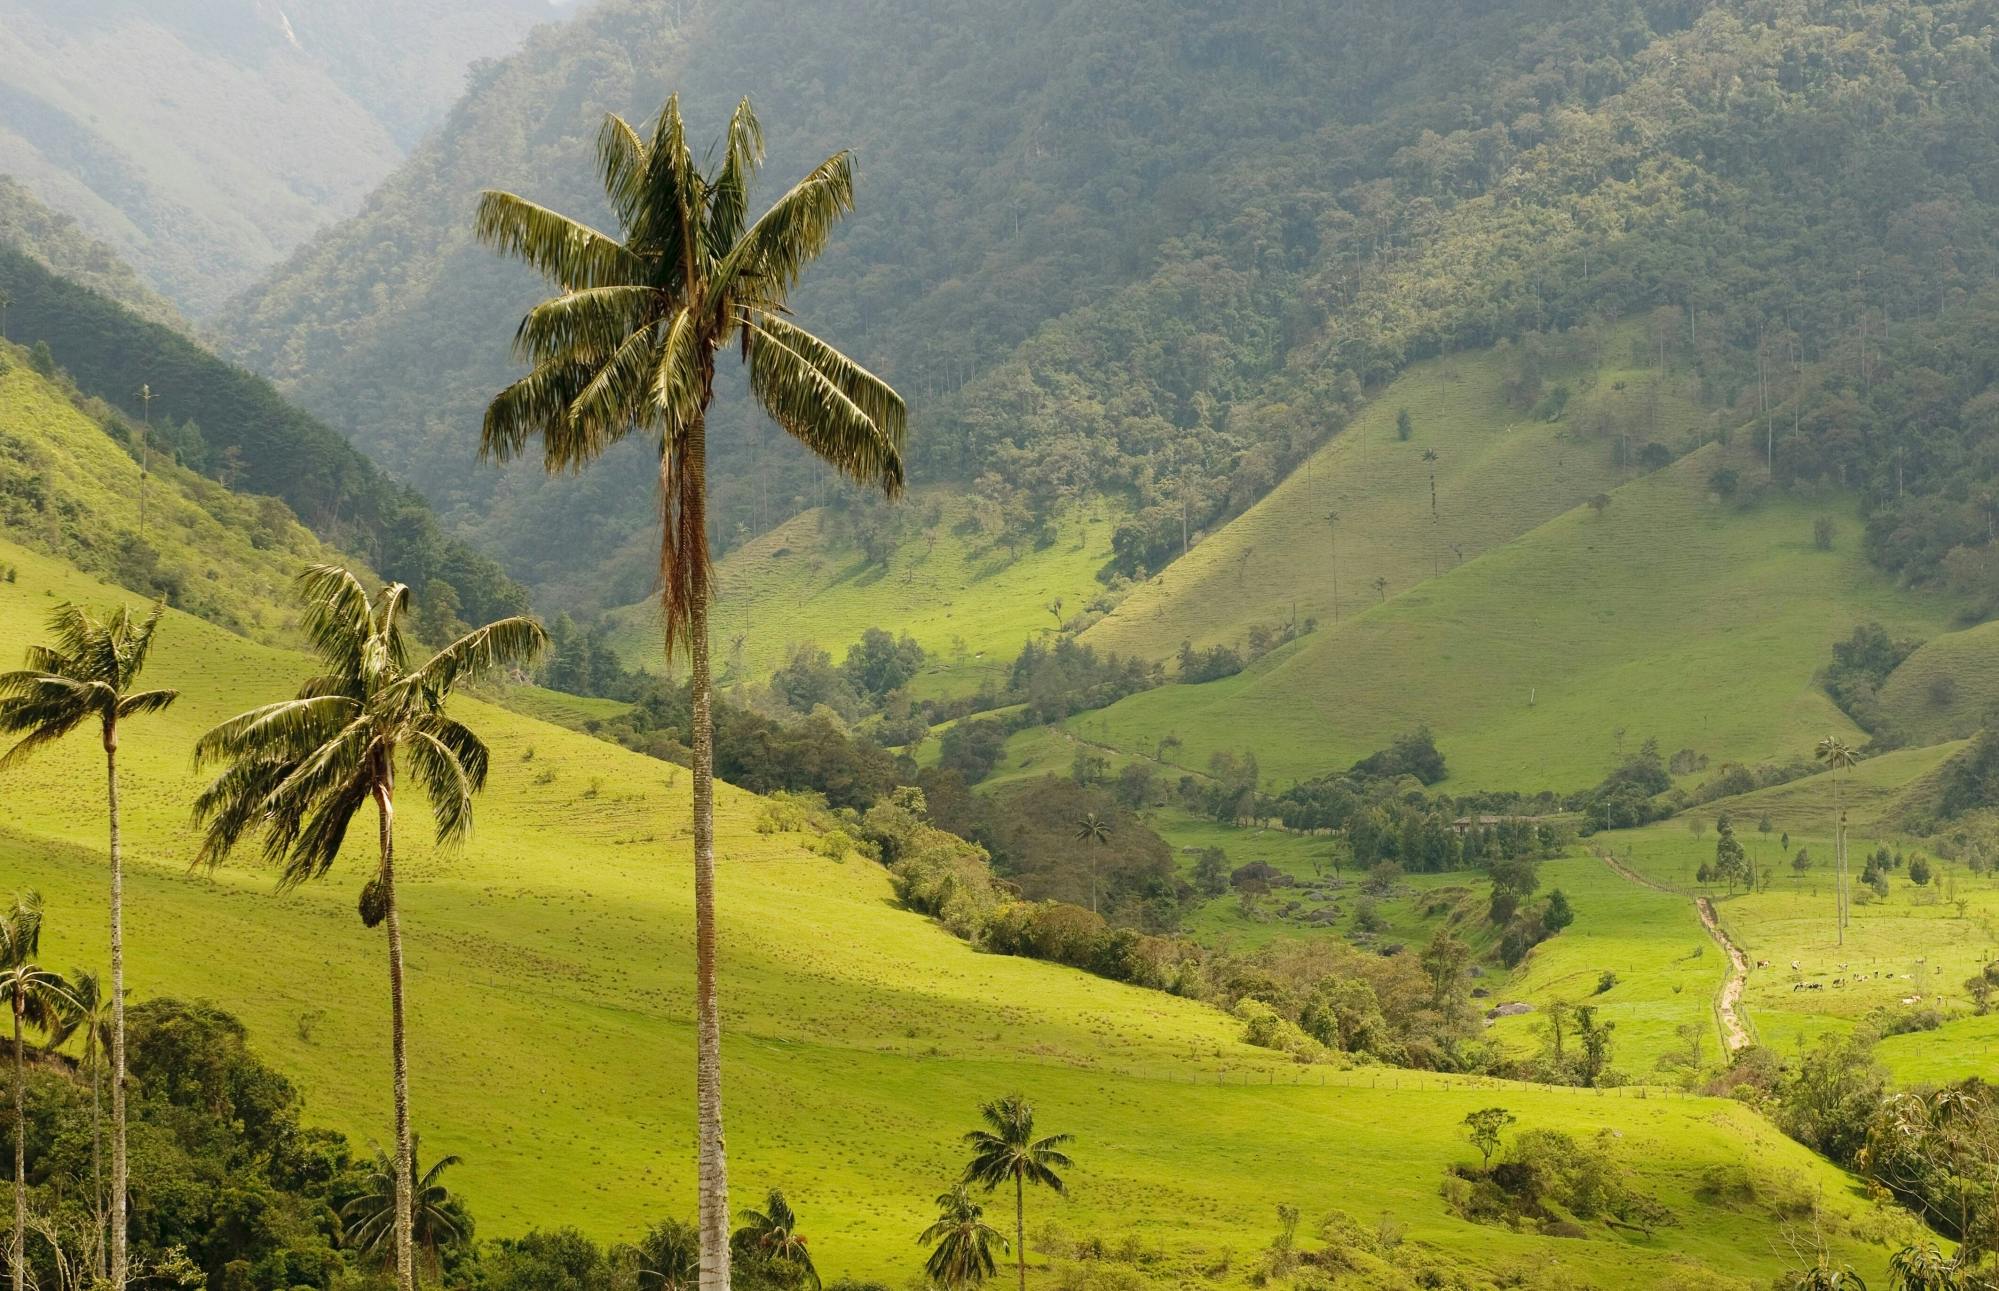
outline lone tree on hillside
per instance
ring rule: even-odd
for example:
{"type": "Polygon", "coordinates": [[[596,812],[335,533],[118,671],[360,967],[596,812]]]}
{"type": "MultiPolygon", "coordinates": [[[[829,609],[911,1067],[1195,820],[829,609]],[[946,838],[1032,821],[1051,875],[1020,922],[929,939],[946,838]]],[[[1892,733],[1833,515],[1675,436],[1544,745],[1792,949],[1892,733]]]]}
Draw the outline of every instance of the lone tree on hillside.
{"type": "Polygon", "coordinates": [[[1098,867],[1097,851],[1109,845],[1112,830],[1109,822],[1104,820],[1096,811],[1088,811],[1078,822],[1075,837],[1090,852],[1091,908],[1093,915],[1098,909],[1098,867]]]}
{"type": "Polygon", "coordinates": [[[662,512],[660,564],[665,654],[686,650],[691,673],[701,1285],[719,1291],[729,1286],[729,1226],[721,1102],[720,1019],[715,974],[713,727],[707,615],[712,594],[707,513],[707,418],[719,356],[736,347],[747,365],[750,393],[780,426],[820,459],[856,482],[896,497],[903,487],[904,403],[888,384],[791,320],[787,299],[803,271],[827,246],[835,222],[853,206],[853,158],[846,150],[827,158],[752,223],[748,193],[764,154],[763,131],[747,99],[736,106],[713,169],[702,171],[691,156],[676,96],[666,100],[648,140],[622,118],[608,115],[598,136],[598,173],[620,228],[616,237],[507,192],[484,193],[475,224],[480,239],[538,269],[560,292],[527,313],[516,334],[516,349],[533,370],[495,397],[485,415],[481,452],[504,461],[521,454],[536,437],[549,473],[577,471],[629,435],[644,434],[657,455],[662,512]]]}
{"type": "Polygon", "coordinates": [[[1834,856],[1837,944],[1843,945],[1845,932],[1849,919],[1848,869],[1845,841],[1846,816],[1841,801],[1841,776],[1858,762],[1857,752],[1838,737],[1829,735],[1821,739],[1815,749],[1816,759],[1831,770],[1835,823],[1834,856]]]}
{"type": "Polygon", "coordinates": [[[146,662],[165,607],[157,602],[146,619],[136,620],[124,606],[100,620],[76,605],[58,605],[47,623],[56,645],[30,647],[25,669],[0,675],[0,731],[24,736],[0,759],[0,770],[86,723],[96,724],[105,756],[109,839],[109,929],[111,980],[111,1062],[112,1160],[110,1235],[110,1280],[113,1291],[123,1291],[127,1280],[127,1152],[126,1147],[123,898],[122,844],[117,758],[122,720],[166,709],[179,695],[172,688],[141,691],[132,689],[146,662]]]}
{"type": "Polygon", "coordinates": [[[1611,497],[1605,493],[1599,493],[1589,499],[1588,504],[1599,519],[1611,504],[1611,497]]]}
{"type": "Polygon", "coordinates": [[[1072,1137],[1064,1133],[1035,1139],[1033,1106],[1022,1095],[1016,1094],[983,1105],[980,1113],[988,1128],[967,1133],[966,1138],[974,1154],[964,1173],[964,1183],[981,1185],[990,1191],[1011,1180],[1016,1187],[1016,1230],[1015,1251],[1021,1291],[1025,1291],[1024,1187],[1030,1184],[1045,1186],[1061,1196],[1067,1189],[1057,1170],[1073,1168],[1073,1161],[1060,1150],[1072,1137]]]}
{"type": "Polygon", "coordinates": [[[1463,1120],[1464,1132],[1467,1139],[1482,1155],[1482,1166],[1489,1169],[1491,1156],[1498,1150],[1504,1129],[1515,1123],[1517,1118],[1507,1109],[1500,1107],[1491,1107],[1468,1113],[1463,1120]]]}
{"type": "Polygon", "coordinates": [[[195,864],[215,867],[245,838],[261,834],[264,857],[278,865],[281,891],[324,876],[334,863],[356,815],[372,801],[377,816],[377,870],[361,891],[358,914],[366,927],[384,926],[387,941],[395,1127],[394,1167],[401,1200],[392,1225],[396,1274],[401,1291],[415,1288],[412,1224],[416,1177],[408,1098],[403,949],[395,883],[394,823],[398,772],[411,776],[428,799],[439,846],[460,843],[471,829],[473,797],[483,788],[489,765],[488,749],[470,729],[446,715],[446,703],[457,684],[496,668],[531,662],[547,647],[546,633],[530,618],[511,617],[477,628],[412,668],[402,625],[412,599],[406,585],[390,584],[372,600],[354,575],[341,567],[312,565],[296,580],[305,606],[302,623],[324,671],[306,682],[296,697],[247,711],[209,730],[196,742],[196,765],[222,767],[215,780],[196,798],[195,816],[204,833],[195,864]]]}
{"type": "Polygon", "coordinates": [[[1337,583],[1337,538],[1340,516],[1337,511],[1329,511],[1325,517],[1328,526],[1330,547],[1329,556],[1329,572],[1333,617],[1335,623],[1339,621],[1339,603],[1337,583]]]}
{"type": "Polygon", "coordinates": [[[1384,576],[1377,575],[1372,581],[1372,585],[1381,602],[1385,603],[1385,596],[1388,585],[1388,579],[1384,576]]]}

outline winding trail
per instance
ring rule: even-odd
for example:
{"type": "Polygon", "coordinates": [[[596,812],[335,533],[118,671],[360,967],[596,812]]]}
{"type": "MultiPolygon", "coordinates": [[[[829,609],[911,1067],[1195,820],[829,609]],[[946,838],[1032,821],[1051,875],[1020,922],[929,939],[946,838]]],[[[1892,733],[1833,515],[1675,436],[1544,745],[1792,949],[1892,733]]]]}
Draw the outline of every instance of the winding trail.
{"type": "MultiPolygon", "coordinates": [[[[1734,1053],[1750,1043],[1750,1035],[1741,1013],[1741,1001],[1750,969],[1750,962],[1746,955],[1721,927],[1711,899],[1697,895],[1693,900],[1699,920],[1709,935],[1724,952],[1729,962],[1729,970],[1716,1000],[1716,1007],[1727,1052],[1734,1053]]],[[[1592,852],[1612,871],[1628,881],[1647,888],[1669,894],[1680,895],[1676,890],[1642,875],[1620,861],[1609,851],[1592,847],[1592,852]]]]}

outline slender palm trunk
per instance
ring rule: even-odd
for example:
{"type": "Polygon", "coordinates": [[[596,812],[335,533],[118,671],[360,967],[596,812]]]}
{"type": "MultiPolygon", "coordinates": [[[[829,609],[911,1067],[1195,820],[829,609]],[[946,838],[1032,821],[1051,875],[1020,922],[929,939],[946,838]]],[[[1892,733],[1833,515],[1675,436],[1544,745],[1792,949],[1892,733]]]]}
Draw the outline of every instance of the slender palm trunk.
{"type": "Polygon", "coordinates": [[[23,1002],[18,984],[12,1010],[13,1028],[14,1102],[14,1176],[15,1210],[9,1257],[13,1291],[23,1291],[25,1279],[24,1242],[26,1225],[24,1064],[23,1057],[23,1002]]]}
{"type": "Polygon", "coordinates": [[[1019,1285],[1020,1291],[1026,1291],[1026,1251],[1024,1233],[1024,1181],[1020,1175],[1016,1173],[1016,1250],[1019,1285]]]}
{"type": "Polygon", "coordinates": [[[98,1024],[95,1017],[88,1017],[85,1023],[90,1029],[86,1037],[86,1059],[89,1065],[92,1085],[92,1162],[94,1234],[91,1250],[92,1271],[101,1279],[105,1274],[105,1205],[102,1170],[101,1057],[96,1029],[98,1024]]]}
{"type": "Polygon", "coordinates": [[[393,769],[386,772],[375,794],[378,810],[381,864],[378,880],[382,894],[388,950],[392,1019],[392,1052],[395,1131],[395,1266],[399,1291],[413,1291],[415,1284],[412,1231],[413,1172],[413,1148],[410,1128],[404,994],[404,966],[393,870],[393,769]]]}
{"type": "Polygon", "coordinates": [[[106,722],[103,742],[106,756],[109,817],[111,1004],[112,1015],[111,1056],[112,1167],[110,1237],[110,1279],[112,1291],[124,1291],[128,1275],[127,1241],[128,1175],[125,1094],[125,1002],[122,903],[123,887],[121,830],[116,756],[118,744],[116,721],[106,722]]]}
{"type": "MultiPolygon", "coordinates": [[[[712,705],[705,569],[692,572],[689,612],[693,756],[693,815],[697,972],[697,1085],[699,1228],[700,1237],[699,1284],[701,1291],[727,1291],[730,1284],[729,1225],[726,1158],[722,1119],[720,1029],[716,965],[712,705]]],[[[684,519],[690,531],[705,538],[705,423],[698,418],[692,427],[683,466],[690,474],[687,502],[695,512],[684,519]]]]}

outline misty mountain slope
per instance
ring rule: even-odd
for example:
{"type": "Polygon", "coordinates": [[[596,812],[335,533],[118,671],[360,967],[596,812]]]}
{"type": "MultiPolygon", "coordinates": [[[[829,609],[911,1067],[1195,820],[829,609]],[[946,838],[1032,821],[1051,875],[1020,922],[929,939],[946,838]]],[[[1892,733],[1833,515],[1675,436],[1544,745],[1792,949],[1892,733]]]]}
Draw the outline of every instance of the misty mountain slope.
{"type": "Polygon", "coordinates": [[[141,267],[153,284],[190,312],[206,313],[326,222],[349,215],[459,93],[468,64],[511,49],[530,25],[555,13],[541,0],[19,0],[0,0],[0,168],[141,267]]]}

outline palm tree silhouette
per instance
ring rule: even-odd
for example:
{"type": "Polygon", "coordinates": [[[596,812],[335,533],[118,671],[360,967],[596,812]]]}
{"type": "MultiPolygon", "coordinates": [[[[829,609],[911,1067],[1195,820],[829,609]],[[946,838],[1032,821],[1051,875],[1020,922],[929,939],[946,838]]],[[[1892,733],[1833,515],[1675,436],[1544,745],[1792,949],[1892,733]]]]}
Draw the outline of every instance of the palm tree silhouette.
{"type": "Polygon", "coordinates": [[[1001,1232],[983,1220],[983,1208],[971,1199],[967,1186],[962,1182],[937,1198],[939,1217],[919,1235],[918,1244],[933,1246],[924,1270],[934,1284],[951,1289],[979,1286],[997,1270],[992,1248],[996,1245],[1004,1252],[1010,1247],[1001,1232]]]}
{"type": "Polygon", "coordinates": [[[705,173],[693,163],[676,95],[666,100],[648,140],[616,114],[606,117],[598,137],[598,173],[621,230],[617,238],[510,193],[488,192],[481,198],[475,229],[482,241],[538,269],[560,292],[526,314],[514,344],[533,370],[495,397],[485,415],[481,453],[506,461],[538,437],[548,472],[577,471],[629,434],[644,434],[656,447],[663,518],[659,564],[666,655],[684,647],[690,660],[696,955],[698,1182],[703,1287],[721,1291],[729,1285],[729,1225],[721,1098],[720,1019],[715,970],[713,734],[708,615],[712,595],[707,514],[707,421],[719,354],[737,346],[747,366],[750,392],[775,422],[821,460],[855,481],[895,497],[903,487],[904,403],[888,384],[791,320],[787,297],[853,203],[853,158],[843,150],[826,159],[752,223],[747,194],[765,153],[762,129],[747,99],[740,101],[725,132],[719,164],[705,173]]]}
{"type": "Polygon", "coordinates": [[[15,1211],[9,1256],[13,1291],[23,1291],[26,1272],[24,1241],[27,1225],[25,1157],[26,1126],[25,1101],[24,1029],[30,1027],[50,1033],[57,1027],[60,1007],[69,999],[63,979],[36,964],[43,921],[42,901],[35,891],[17,894],[9,908],[0,913],[0,1001],[5,1003],[12,1018],[14,1187],[15,1211]]]}
{"type": "Polygon", "coordinates": [[[1035,1139],[1033,1108],[1023,1095],[1015,1094],[984,1104],[980,1113],[988,1128],[969,1132],[965,1137],[974,1152],[962,1179],[966,1184],[980,1184],[990,1191],[1011,1179],[1016,1189],[1016,1254],[1020,1289],[1025,1291],[1024,1189],[1029,1183],[1047,1187],[1060,1196],[1066,1193],[1066,1185],[1056,1170],[1073,1168],[1073,1161],[1059,1149],[1072,1139],[1066,1133],[1035,1139]]]}
{"type": "Polygon", "coordinates": [[[135,621],[129,609],[122,606],[103,620],[68,602],[56,607],[47,623],[56,645],[30,647],[25,669],[0,675],[0,732],[24,735],[0,760],[0,770],[89,721],[97,725],[105,755],[109,834],[109,909],[111,976],[111,1074],[112,1147],[110,1280],[115,1291],[123,1291],[127,1278],[127,1154],[126,1150],[123,897],[122,843],[117,758],[122,720],[163,710],[179,697],[173,689],[132,690],[147,660],[165,605],[157,602],[144,621],[135,621]]]}
{"type": "MultiPolygon", "coordinates": [[[[407,586],[392,583],[373,599],[346,569],[316,564],[296,580],[305,604],[304,627],[325,671],[305,682],[296,697],[250,710],[208,731],[196,742],[196,765],[222,765],[220,775],[196,798],[195,817],[205,830],[195,863],[217,866],[244,837],[261,833],[263,853],[280,866],[280,891],[327,874],[356,815],[371,801],[377,810],[378,870],[362,889],[359,912],[366,927],[384,926],[388,945],[396,1154],[403,1197],[414,1197],[414,1143],[409,1126],[403,951],[394,870],[394,824],[397,772],[409,771],[429,801],[439,846],[458,843],[470,832],[473,796],[483,788],[489,763],[488,749],[470,729],[445,715],[446,702],[458,682],[502,666],[530,661],[546,647],[547,636],[536,622],[520,616],[494,621],[463,636],[412,668],[402,625],[411,600],[407,586]]],[[[415,1287],[410,1207],[404,1206],[394,1227],[396,1267],[400,1291],[415,1287]]]]}
{"type": "Polygon", "coordinates": [[[806,1238],[798,1232],[797,1217],[781,1190],[773,1189],[768,1193],[764,1210],[745,1210],[744,1223],[731,1237],[735,1255],[744,1262],[772,1266],[790,1275],[783,1281],[800,1283],[819,1291],[821,1280],[810,1256],[806,1238]]]}
{"type": "MultiPolygon", "coordinates": [[[[1108,845],[1112,831],[1109,822],[1103,820],[1097,812],[1089,811],[1079,820],[1075,837],[1080,842],[1087,844],[1094,843],[1098,849],[1108,845]]],[[[1098,867],[1096,849],[1091,848],[1090,855],[1091,908],[1093,914],[1097,912],[1098,867]]]]}
{"type": "MultiPolygon", "coordinates": [[[[399,1208],[396,1204],[401,1168],[397,1159],[377,1146],[367,1191],[349,1201],[341,1210],[341,1219],[350,1225],[347,1239],[366,1258],[379,1265],[391,1265],[398,1256],[399,1208]]],[[[410,1135],[409,1171],[416,1182],[410,1207],[412,1243],[423,1251],[425,1264],[433,1279],[441,1276],[441,1249],[465,1237],[450,1195],[441,1182],[442,1173],[463,1161],[455,1154],[445,1155],[419,1174],[420,1133],[410,1135]]]]}

